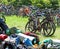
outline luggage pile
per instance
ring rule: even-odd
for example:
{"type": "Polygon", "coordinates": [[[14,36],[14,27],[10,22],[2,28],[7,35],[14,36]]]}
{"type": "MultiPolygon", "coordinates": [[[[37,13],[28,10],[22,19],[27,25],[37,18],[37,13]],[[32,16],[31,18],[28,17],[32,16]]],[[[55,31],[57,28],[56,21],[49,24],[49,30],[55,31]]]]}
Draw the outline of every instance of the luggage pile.
{"type": "Polygon", "coordinates": [[[33,33],[28,32],[24,33],[21,33],[23,32],[15,27],[13,27],[11,28],[6,30],[6,34],[0,34],[0,44],[1,42],[0,46],[1,44],[0,49],[2,48],[3,49],[37,49],[39,44],[39,39],[37,35],[33,33]]]}
{"type": "Polygon", "coordinates": [[[23,33],[23,32],[15,27],[13,27],[11,28],[6,30],[6,34],[0,34],[0,49],[60,49],[60,40],[49,39],[45,39],[45,40],[41,42],[39,39],[39,38],[36,34],[28,32],[23,33]]]}
{"type": "Polygon", "coordinates": [[[15,27],[9,28],[8,27],[5,22],[1,21],[0,20],[1,23],[0,24],[1,28],[0,33],[0,49],[60,49],[60,41],[59,40],[55,40],[47,39],[41,42],[39,39],[39,37],[35,34],[30,32],[26,32],[24,33],[20,30],[15,27]],[[2,25],[2,26],[1,27],[1,25],[2,25]]]}

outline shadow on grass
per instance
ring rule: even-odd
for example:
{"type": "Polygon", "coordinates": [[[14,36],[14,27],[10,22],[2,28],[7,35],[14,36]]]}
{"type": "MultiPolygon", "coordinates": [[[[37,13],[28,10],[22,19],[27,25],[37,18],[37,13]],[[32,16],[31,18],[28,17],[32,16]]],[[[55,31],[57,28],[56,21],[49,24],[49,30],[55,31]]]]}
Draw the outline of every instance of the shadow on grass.
{"type": "Polygon", "coordinates": [[[60,28],[60,26],[56,26],[56,28],[60,28]]]}
{"type": "Polygon", "coordinates": [[[51,36],[48,37],[54,38],[57,36],[53,35],[51,36]]]}
{"type": "Polygon", "coordinates": [[[40,32],[36,32],[37,35],[41,35],[41,33],[40,32]]]}
{"type": "Polygon", "coordinates": [[[49,38],[55,38],[56,37],[55,34],[51,36],[45,36],[43,35],[39,32],[35,34],[40,35],[44,37],[49,37],[47,38],[51,37],[49,38]]]}

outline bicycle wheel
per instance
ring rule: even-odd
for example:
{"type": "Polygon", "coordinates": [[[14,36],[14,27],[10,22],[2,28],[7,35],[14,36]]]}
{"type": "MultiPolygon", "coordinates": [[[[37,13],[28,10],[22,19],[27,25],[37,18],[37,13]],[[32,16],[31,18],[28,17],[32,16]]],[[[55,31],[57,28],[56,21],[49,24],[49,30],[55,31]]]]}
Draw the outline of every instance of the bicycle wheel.
{"type": "Polygon", "coordinates": [[[51,36],[55,33],[56,27],[54,23],[52,22],[50,22],[52,27],[52,29],[50,33],[49,32],[49,36],[51,36]]]}
{"type": "Polygon", "coordinates": [[[45,36],[49,36],[49,35],[51,32],[52,28],[51,23],[47,22],[45,22],[42,24],[42,28],[43,32],[42,34],[45,36]]]}
{"type": "Polygon", "coordinates": [[[29,23],[28,21],[25,27],[25,31],[36,32],[36,30],[34,28],[34,22],[33,21],[29,21],[29,23]]]}

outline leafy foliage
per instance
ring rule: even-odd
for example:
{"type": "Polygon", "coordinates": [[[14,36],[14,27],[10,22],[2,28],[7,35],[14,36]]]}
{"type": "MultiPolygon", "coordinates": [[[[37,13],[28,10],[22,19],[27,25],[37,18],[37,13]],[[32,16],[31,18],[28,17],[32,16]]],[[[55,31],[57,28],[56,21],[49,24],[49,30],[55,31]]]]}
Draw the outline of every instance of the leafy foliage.
{"type": "Polygon", "coordinates": [[[0,0],[0,3],[7,4],[7,5],[10,4],[14,5],[16,7],[22,5],[35,5],[41,8],[47,8],[45,7],[50,8],[58,8],[60,5],[60,0],[0,0]]]}
{"type": "Polygon", "coordinates": [[[50,0],[51,4],[51,7],[55,9],[59,7],[59,5],[58,0],[50,0]]]}

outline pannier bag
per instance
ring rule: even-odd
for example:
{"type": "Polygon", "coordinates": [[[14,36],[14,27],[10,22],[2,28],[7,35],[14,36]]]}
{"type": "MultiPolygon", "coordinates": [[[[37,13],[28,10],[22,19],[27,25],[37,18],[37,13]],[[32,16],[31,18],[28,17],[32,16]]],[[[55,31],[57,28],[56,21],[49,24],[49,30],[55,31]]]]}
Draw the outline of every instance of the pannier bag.
{"type": "Polygon", "coordinates": [[[25,35],[31,36],[36,38],[36,44],[39,44],[40,41],[38,36],[34,33],[29,32],[25,32],[25,35]]]}
{"type": "Polygon", "coordinates": [[[35,44],[36,44],[36,38],[31,36],[26,35],[22,33],[19,33],[18,36],[20,36],[20,40],[24,43],[29,46],[31,45],[31,46],[35,44]],[[27,44],[30,43],[30,45],[27,44]]]}

